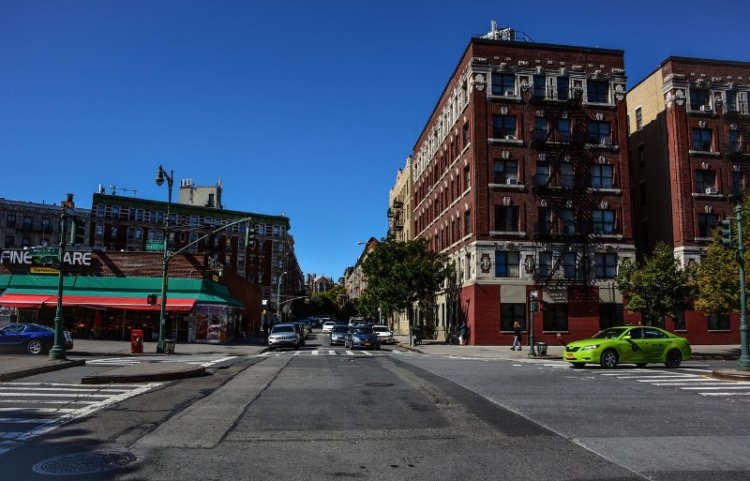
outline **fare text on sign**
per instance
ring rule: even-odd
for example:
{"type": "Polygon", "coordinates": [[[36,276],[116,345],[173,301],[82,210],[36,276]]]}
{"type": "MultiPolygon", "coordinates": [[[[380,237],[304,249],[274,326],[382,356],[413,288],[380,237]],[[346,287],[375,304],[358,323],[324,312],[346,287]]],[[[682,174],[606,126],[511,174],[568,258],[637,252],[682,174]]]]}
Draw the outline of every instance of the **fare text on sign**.
{"type": "MultiPolygon", "coordinates": [[[[31,265],[33,256],[31,250],[4,250],[0,252],[0,263],[12,265],[31,265]]],[[[91,252],[85,252],[75,251],[73,252],[65,252],[63,261],[67,265],[91,266],[91,252]]]]}

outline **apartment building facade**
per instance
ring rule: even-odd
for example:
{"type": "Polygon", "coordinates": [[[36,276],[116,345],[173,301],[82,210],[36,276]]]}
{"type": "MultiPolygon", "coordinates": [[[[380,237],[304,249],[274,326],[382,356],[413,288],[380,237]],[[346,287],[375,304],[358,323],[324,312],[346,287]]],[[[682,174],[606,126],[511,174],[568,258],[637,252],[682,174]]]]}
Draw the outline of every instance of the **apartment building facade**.
{"type": "Polygon", "coordinates": [[[623,299],[613,282],[621,260],[636,257],[632,241],[625,99],[626,81],[622,51],[516,41],[512,29],[493,30],[487,36],[470,40],[413,150],[414,237],[426,239],[433,250],[448,254],[457,268],[456,278],[438,297],[435,312],[417,318],[432,318],[437,336],[444,335],[465,319],[470,327],[470,344],[510,345],[516,319],[539,340],[550,342],[586,336],[597,329],[624,321],[623,299]],[[530,313],[530,298],[535,293],[543,302],[543,311],[530,313]]]}
{"type": "MultiPolygon", "coordinates": [[[[634,238],[640,253],[648,253],[659,240],[673,246],[676,257],[683,266],[700,261],[712,239],[712,231],[722,219],[733,215],[733,209],[744,193],[750,179],[750,151],[747,146],[750,130],[750,110],[747,105],[750,88],[750,63],[674,56],[666,59],[650,74],[628,92],[627,99],[630,134],[630,150],[631,188],[633,195],[634,238]]],[[[713,344],[737,343],[739,322],[736,315],[705,313],[687,310],[667,327],[687,335],[694,343],[713,344]]]]}
{"type": "Polygon", "coordinates": [[[388,223],[388,237],[396,241],[403,242],[413,239],[412,228],[413,223],[412,214],[413,210],[412,199],[412,173],[413,159],[410,155],[406,160],[404,168],[398,170],[394,185],[389,192],[388,223]]]}
{"type": "MultiPolygon", "coordinates": [[[[0,199],[0,237],[3,249],[26,248],[36,246],[59,246],[62,209],[61,205],[0,199]]],[[[85,226],[85,230],[88,234],[90,222],[90,209],[74,208],[69,210],[69,218],[74,216],[85,226]]],[[[66,235],[70,235],[70,221],[66,226],[66,235]]],[[[69,200],[72,202],[72,195],[69,200]]]]}
{"type": "MultiPolygon", "coordinates": [[[[229,269],[260,288],[264,299],[271,305],[276,305],[277,295],[281,295],[282,300],[304,292],[304,278],[294,252],[294,240],[290,233],[290,223],[288,217],[251,213],[198,205],[172,203],[170,207],[170,250],[175,251],[181,249],[217,228],[251,216],[255,242],[245,246],[250,223],[243,222],[230,227],[186,249],[187,253],[212,255],[213,270],[229,269]]],[[[108,251],[146,251],[154,244],[164,239],[164,223],[167,210],[167,202],[97,193],[92,198],[90,243],[93,248],[108,251]]]]}

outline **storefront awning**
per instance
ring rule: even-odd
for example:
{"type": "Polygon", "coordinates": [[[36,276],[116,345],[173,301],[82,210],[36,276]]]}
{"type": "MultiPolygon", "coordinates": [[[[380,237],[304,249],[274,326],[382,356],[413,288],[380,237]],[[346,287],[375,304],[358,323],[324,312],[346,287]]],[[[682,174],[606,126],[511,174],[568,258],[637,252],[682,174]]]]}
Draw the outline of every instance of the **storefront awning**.
{"type": "MultiPolygon", "coordinates": [[[[148,311],[159,311],[161,307],[160,299],[157,299],[157,303],[153,305],[145,303],[145,293],[143,297],[124,297],[93,295],[63,295],[63,306],[74,306],[131,310],[148,311]]],[[[166,304],[166,311],[175,312],[187,312],[192,310],[196,303],[196,299],[186,298],[168,298],[166,304]]],[[[56,304],[56,298],[53,298],[43,304],[49,308],[56,304]]]]}
{"type": "MultiPolygon", "coordinates": [[[[38,309],[52,297],[47,294],[22,294],[5,292],[0,297],[0,305],[23,309],[38,309]]],[[[57,298],[52,298],[55,303],[57,298]]]]}

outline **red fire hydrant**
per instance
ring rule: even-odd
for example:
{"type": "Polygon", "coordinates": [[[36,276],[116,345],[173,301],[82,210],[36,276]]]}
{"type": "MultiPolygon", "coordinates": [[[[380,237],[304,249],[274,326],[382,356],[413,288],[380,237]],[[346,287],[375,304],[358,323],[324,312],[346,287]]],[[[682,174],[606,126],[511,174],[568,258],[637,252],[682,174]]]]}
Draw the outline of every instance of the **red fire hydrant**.
{"type": "Polygon", "coordinates": [[[131,353],[143,353],[143,331],[139,329],[132,329],[131,332],[130,342],[131,348],[131,353]]]}

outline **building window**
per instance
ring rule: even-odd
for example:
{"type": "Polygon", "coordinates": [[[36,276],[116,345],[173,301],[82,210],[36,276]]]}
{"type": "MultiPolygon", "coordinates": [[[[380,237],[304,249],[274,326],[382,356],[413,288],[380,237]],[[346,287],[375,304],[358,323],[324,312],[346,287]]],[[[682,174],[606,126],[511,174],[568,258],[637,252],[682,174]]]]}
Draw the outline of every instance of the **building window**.
{"type": "Polygon", "coordinates": [[[648,221],[643,221],[641,225],[641,237],[643,245],[648,246],[650,241],[649,228],[648,221]]]}
{"type": "Polygon", "coordinates": [[[464,234],[465,236],[471,234],[472,230],[471,225],[471,211],[467,210],[464,215],[464,234]]]}
{"type": "Polygon", "coordinates": [[[538,212],[537,233],[542,234],[549,234],[551,230],[552,224],[553,212],[551,208],[547,207],[539,207],[538,212]]]}
{"type": "Polygon", "coordinates": [[[540,142],[546,142],[549,134],[548,129],[548,121],[543,118],[536,118],[534,123],[533,140],[540,142]]]}
{"type": "Polygon", "coordinates": [[[602,145],[611,144],[611,126],[609,121],[591,121],[588,126],[588,142],[591,144],[602,145]]]}
{"type": "Polygon", "coordinates": [[[6,219],[6,227],[11,228],[15,228],[16,226],[16,215],[13,213],[8,213],[6,219]]]}
{"type": "Polygon", "coordinates": [[[493,138],[498,139],[512,138],[515,139],[516,135],[516,120],[515,116],[505,115],[493,115],[492,120],[493,138]]]}
{"type": "Polygon", "coordinates": [[[730,330],[730,318],[728,313],[712,313],[707,316],[708,320],[708,330],[710,331],[721,330],[726,331],[730,330]]]}
{"type": "Polygon", "coordinates": [[[563,223],[563,233],[566,235],[573,235],[577,233],[577,229],[576,225],[575,214],[572,209],[564,209],[561,211],[561,215],[563,223]]]}
{"type": "Polygon", "coordinates": [[[701,107],[708,108],[710,109],[710,92],[706,89],[690,88],[690,109],[696,111],[701,110],[701,107]]]}
{"type": "Polygon", "coordinates": [[[692,150],[697,151],[712,152],[712,132],[710,129],[702,128],[691,128],[691,146],[692,150]]]}
{"type": "Polygon", "coordinates": [[[613,188],[613,166],[604,164],[596,164],[592,166],[591,185],[594,189],[609,189],[613,188]]]}
{"type": "Polygon", "coordinates": [[[744,176],[742,172],[732,172],[732,195],[743,195],[745,188],[744,176]]]}
{"type": "Polygon", "coordinates": [[[21,243],[21,247],[25,248],[31,246],[31,239],[28,237],[23,237],[21,243]]]}
{"type": "Polygon", "coordinates": [[[22,228],[26,230],[31,230],[33,227],[33,221],[32,217],[28,216],[24,216],[23,219],[22,228]]]}
{"type": "Polygon", "coordinates": [[[593,210],[592,215],[592,232],[595,234],[613,234],[615,229],[615,212],[612,210],[593,210]]]}
{"type": "Polygon", "coordinates": [[[615,303],[599,303],[599,329],[602,330],[615,326],[623,325],[623,304],[615,303]]]}
{"type": "Polygon", "coordinates": [[[521,303],[501,303],[501,320],[500,331],[510,332],[514,331],[513,327],[515,322],[519,322],[522,330],[525,330],[525,304],[521,303]]]}
{"type": "Polygon", "coordinates": [[[646,182],[642,182],[639,184],[640,200],[640,205],[644,207],[647,206],[647,186],[646,182]]]}
{"type": "Polygon", "coordinates": [[[462,133],[463,131],[463,145],[464,149],[469,143],[470,139],[470,129],[469,124],[467,121],[465,124],[464,122],[462,133]]]}
{"type": "Polygon", "coordinates": [[[464,191],[465,191],[469,189],[471,185],[470,178],[470,170],[469,166],[464,167],[463,178],[463,183],[464,191]]]}
{"type": "Polygon", "coordinates": [[[716,177],[716,172],[712,170],[706,170],[700,169],[695,171],[695,192],[703,194],[704,193],[709,194],[716,193],[715,183],[716,177]]]}
{"type": "Polygon", "coordinates": [[[552,272],[553,260],[551,252],[539,252],[538,275],[542,278],[548,278],[552,272]]]}
{"type": "Polygon", "coordinates": [[[568,252],[563,255],[563,274],[566,279],[573,279],[577,278],[577,254],[574,252],[568,252]]]}
{"type": "Polygon", "coordinates": [[[533,87],[532,94],[534,98],[542,99],[546,97],[546,80],[545,76],[535,75],[533,78],[533,87]]]}
{"type": "Polygon", "coordinates": [[[5,242],[4,247],[7,248],[13,248],[15,245],[15,240],[14,236],[6,236],[5,238],[5,242]]]}
{"type": "Polygon", "coordinates": [[[120,219],[120,206],[112,206],[111,213],[113,219],[118,220],[120,219]]]}
{"type": "Polygon", "coordinates": [[[636,130],[638,131],[642,130],[643,126],[642,112],[642,108],[638,107],[635,111],[636,125],[636,130]]]}
{"type": "Polygon", "coordinates": [[[587,83],[587,101],[591,103],[609,103],[609,82],[605,80],[606,81],[589,80],[587,83]]]}
{"type": "Polygon", "coordinates": [[[567,162],[560,165],[560,186],[564,188],[573,188],[575,185],[575,174],[574,169],[572,163],[567,162]]]}
{"type": "Polygon", "coordinates": [[[557,79],[557,100],[569,100],[569,77],[565,76],[558,76],[557,79]]]}
{"type": "Polygon", "coordinates": [[[568,330],[568,322],[567,303],[546,303],[543,312],[543,331],[558,331],[563,332],[568,330]]]}
{"type": "Polygon", "coordinates": [[[558,136],[558,141],[564,143],[569,143],[571,136],[571,123],[570,119],[558,119],[557,126],[558,136]]]}
{"type": "Polygon", "coordinates": [[[698,215],[698,237],[707,238],[711,237],[713,229],[717,226],[718,218],[716,214],[702,213],[698,215]]]}
{"type": "Polygon", "coordinates": [[[518,165],[517,161],[511,160],[494,160],[494,184],[518,184],[518,165]]]}
{"type": "Polygon", "coordinates": [[[41,226],[42,232],[51,232],[51,223],[50,219],[44,217],[41,221],[41,226]]]}
{"type": "Polygon", "coordinates": [[[495,227],[496,231],[507,232],[517,232],[518,230],[519,211],[518,206],[495,206],[495,227]]]}
{"type": "Polygon", "coordinates": [[[520,256],[519,252],[515,252],[495,251],[495,277],[504,277],[519,278],[519,260],[520,256]]]}
{"type": "Polygon", "coordinates": [[[535,185],[540,186],[545,186],[549,183],[550,177],[550,171],[549,162],[545,160],[538,160],[536,163],[536,172],[534,176],[534,181],[535,185]]]}
{"type": "Polygon", "coordinates": [[[638,164],[641,168],[645,166],[645,145],[641,144],[637,146],[638,164]]]}
{"type": "Polygon", "coordinates": [[[505,96],[511,96],[515,95],[515,76],[508,74],[493,73],[491,77],[492,83],[492,95],[505,96]]]}
{"type": "Polygon", "coordinates": [[[96,214],[97,218],[101,219],[104,218],[105,214],[105,210],[106,210],[104,205],[97,205],[96,208],[96,214]]]}
{"type": "Polygon", "coordinates": [[[135,233],[136,229],[132,227],[130,227],[129,229],[128,227],[127,236],[128,240],[134,240],[136,235],[135,233]]]}
{"type": "Polygon", "coordinates": [[[104,236],[104,224],[100,223],[96,223],[94,228],[95,232],[95,237],[99,239],[103,238],[104,236]]]}
{"type": "Polygon", "coordinates": [[[733,154],[742,153],[742,145],[740,137],[740,132],[736,130],[730,130],[729,133],[728,151],[733,154]]]}
{"type": "Polygon", "coordinates": [[[595,276],[599,279],[611,279],[615,277],[617,273],[617,254],[595,254],[594,263],[595,261],[595,276]]]}

